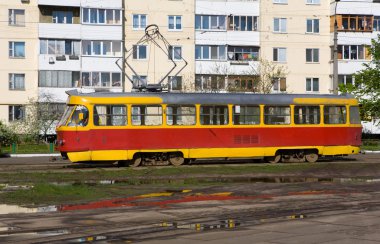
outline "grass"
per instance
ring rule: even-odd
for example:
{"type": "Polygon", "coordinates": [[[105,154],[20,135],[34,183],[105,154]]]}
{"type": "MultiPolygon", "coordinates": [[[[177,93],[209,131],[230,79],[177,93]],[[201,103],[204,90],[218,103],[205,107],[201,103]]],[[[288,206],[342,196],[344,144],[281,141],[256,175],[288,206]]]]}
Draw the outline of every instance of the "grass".
{"type": "MultiPolygon", "coordinates": [[[[49,149],[50,145],[48,144],[18,144],[16,148],[16,154],[24,154],[43,153],[51,153],[49,149]]],[[[0,151],[0,153],[6,154],[10,154],[13,153],[12,150],[11,146],[7,147],[2,147],[0,151]]],[[[56,153],[57,153],[57,151],[53,151],[56,153]]]]}
{"type": "Polygon", "coordinates": [[[380,140],[372,139],[365,139],[361,142],[363,142],[363,145],[361,147],[362,150],[379,151],[380,151],[380,140]]]}

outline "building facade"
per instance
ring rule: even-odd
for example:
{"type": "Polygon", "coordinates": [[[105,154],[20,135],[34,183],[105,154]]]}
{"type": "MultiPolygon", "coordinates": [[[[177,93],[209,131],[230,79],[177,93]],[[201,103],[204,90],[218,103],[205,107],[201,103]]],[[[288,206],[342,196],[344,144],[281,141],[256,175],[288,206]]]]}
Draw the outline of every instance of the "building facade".
{"type": "Polygon", "coordinates": [[[195,5],[195,31],[196,35],[195,48],[195,90],[200,92],[205,91],[255,91],[255,82],[256,70],[260,56],[260,10],[259,1],[238,1],[216,0],[196,0],[195,5]]]}
{"type": "Polygon", "coordinates": [[[180,1],[164,0],[146,0],[142,1],[132,0],[125,0],[126,18],[125,30],[126,44],[126,91],[136,90],[140,87],[152,85],[156,85],[160,83],[171,91],[189,90],[193,84],[194,78],[194,0],[184,0],[180,1]],[[152,24],[157,25],[150,28],[151,40],[145,34],[145,28],[152,24]],[[153,33],[157,27],[159,32],[167,42],[153,33]],[[168,57],[172,57],[173,61],[168,57]]]}
{"type": "Polygon", "coordinates": [[[0,37],[0,107],[0,120],[6,123],[24,119],[26,115],[26,111],[25,106],[31,101],[37,99],[38,83],[38,15],[37,0],[24,1],[18,0],[11,0],[7,1],[1,1],[0,6],[0,37]]]}

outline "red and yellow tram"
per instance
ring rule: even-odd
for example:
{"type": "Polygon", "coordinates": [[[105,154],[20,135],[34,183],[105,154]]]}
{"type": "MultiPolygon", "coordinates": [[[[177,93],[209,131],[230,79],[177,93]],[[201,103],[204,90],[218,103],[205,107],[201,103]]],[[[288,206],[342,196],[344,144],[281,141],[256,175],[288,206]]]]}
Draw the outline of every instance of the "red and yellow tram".
{"type": "Polygon", "coordinates": [[[57,148],[73,162],[102,161],[112,161],[127,162],[135,166],[143,162],[169,162],[174,165],[180,165],[190,159],[219,158],[264,158],[273,163],[293,157],[302,158],[309,162],[315,162],[320,156],[333,155],[345,155],[359,153],[361,142],[361,126],[357,100],[349,95],[336,95],[256,94],[208,94],[138,93],[95,93],[81,94],[76,91],[70,91],[66,110],[57,127],[57,148]]]}

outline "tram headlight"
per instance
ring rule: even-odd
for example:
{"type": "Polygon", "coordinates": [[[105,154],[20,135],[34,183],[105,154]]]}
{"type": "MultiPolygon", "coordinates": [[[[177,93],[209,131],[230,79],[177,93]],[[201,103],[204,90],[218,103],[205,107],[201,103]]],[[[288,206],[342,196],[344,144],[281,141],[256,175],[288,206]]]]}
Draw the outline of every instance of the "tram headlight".
{"type": "Polygon", "coordinates": [[[62,139],[58,141],[58,145],[61,146],[63,146],[65,144],[65,140],[63,139],[62,139]]]}

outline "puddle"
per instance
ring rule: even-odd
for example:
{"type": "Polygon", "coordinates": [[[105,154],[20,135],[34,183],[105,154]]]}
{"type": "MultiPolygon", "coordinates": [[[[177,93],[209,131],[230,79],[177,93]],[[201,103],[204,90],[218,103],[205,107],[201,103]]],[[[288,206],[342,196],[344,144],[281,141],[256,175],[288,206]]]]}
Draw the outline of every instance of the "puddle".
{"type": "Polygon", "coordinates": [[[23,236],[39,236],[43,237],[56,236],[61,235],[70,234],[69,230],[63,229],[59,230],[54,230],[35,232],[20,232],[16,233],[4,234],[0,235],[0,239],[2,237],[6,237],[23,236]]]}

